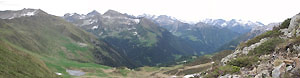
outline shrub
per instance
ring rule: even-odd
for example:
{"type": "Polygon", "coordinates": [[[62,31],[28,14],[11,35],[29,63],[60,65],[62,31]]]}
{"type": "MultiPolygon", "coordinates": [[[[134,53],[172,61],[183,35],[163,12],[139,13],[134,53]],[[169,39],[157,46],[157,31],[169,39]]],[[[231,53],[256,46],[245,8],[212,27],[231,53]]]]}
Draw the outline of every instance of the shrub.
{"type": "Polygon", "coordinates": [[[255,55],[260,56],[261,55],[268,54],[272,53],[275,49],[276,45],[277,45],[282,42],[283,42],[283,40],[279,38],[272,38],[267,41],[263,43],[259,46],[255,48],[248,53],[251,55],[255,55]]]}
{"type": "Polygon", "coordinates": [[[223,66],[219,67],[219,71],[223,72],[222,71],[225,73],[223,74],[231,74],[237,72],[239,72],[240,68],[240,67],[229,65],[225,65],[227,66],[223,66]]]}
{"type": "Polygon", "coordinates": [[[240,71],[240,67],[229,65],[225,65],[227,66],[220,66],[215,69],[211,70],[213,71],[207,74],[209,75],[205,75],[204,78],[217,78],[217,77],[222,75],[229,74],[238,73],[240,71]]]}
{"type": "Polygon", "coordinates": [[[243,57],[239,57],[229,62],[229,66],[230,65],[241,67],[250,67],[254,64],[259,60],[258,57],[254,56],[241,56],[243,57]]]}
{"type": "Polygon", "coordinates": [[[177,73],[177,75],[184,75],[198,73],[204,71],[210,68],[211,66],[212,65],[209,65],[201,67],[190,69],[184,70],[177,73]]]}
{"type": "Polygon", "coordinates": [[[275,67],[278,66],[283,63],[283,61],[278,59],[275,59],[277,60],[273,60],[275,61],[273,62],[275,67]]]}
{"type": "Polygon", "coordinates": [[[217,61],[220,60],[228,55],[233,53],[235,51],[231,50],[223,50],[223,51],[215,53],[212,57],[213,61],[217,61]]]}
{"type": "Polygon", "coordinates": [[[268,37],[277,37],[283,33],[278,30],[271,30],[273,31],[268,31],[260,35],[255,37],[255,38],[248,40],[245,44],[244,42],[244,46],[241,47],[246,47],[258,42],[262,39],[268,37]]]}
{"type": "Polygon", "coordinates": [[[278,27],[280,27],[280,29],[288,28],[289,24],[290,24],[291,18],[286,19],[283,23],[280,23],[282,24],[278,27]]]}
{"type": "Polygon", "coordinates": [[[211,62],[213,60],[209,57],[205,56],[200,56],[200,57],[191,62],[190,62],[186,64],[183,65],[185,66],[191,66],[203,64],[211,62]]]}
{"type": "Polygon", "coordinates": [[[213,61],[215,62],[220,60],[230,54],[233,53],[233,50],[224,50],[222,51],[214,53],[216,54],[208,55],[200,56],[194,60],[186,64],[183,65],[187,66],[192,66],[202,64],[209,63],[213,61]]]}

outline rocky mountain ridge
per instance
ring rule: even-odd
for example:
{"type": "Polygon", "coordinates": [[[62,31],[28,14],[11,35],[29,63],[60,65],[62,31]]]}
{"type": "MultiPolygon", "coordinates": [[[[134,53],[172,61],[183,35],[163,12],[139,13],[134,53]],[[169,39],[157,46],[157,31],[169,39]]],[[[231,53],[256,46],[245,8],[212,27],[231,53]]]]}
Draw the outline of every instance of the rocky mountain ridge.
{"type": "MultiPolygon", "coordinates": [[[[38,12],[33,15],[27,16],[21,16],[22,14],[16,15],[21,17],[19,17],[0,19],[0,57],[1,55],[0,76],[2,78],[20,78],[24,77],[33,78],[57,78],[64,77],[69,78],[74,77],[66,71],[68,70],[87,70],[86,73],[102,74],[102,75],[107,73],[98,71],[110,68],[109,66],[113,67],[117,67],[126,66],[129,68],[137,67],[125,57],[120,54],[113,48],[105,42],[100,40],[95,36],[76,26],[70,23],[63,19],[63,18],[45,13],[44,14],[42,10],[30,9],[29,12],[38,12]]],[[[23,10],[17,11],[6,11],[13,13],[3,14],[8,16],[15,15],[15,13],[23,12],[24,8],[23,10]]],[[[24,12],[26,14],[28,12],[24,12]]]]}
{"type": "Polygon", "coordinates": [[[15,10],[17,11],[13,10],[0,11],[0,18],[3,19],[10,19],[22,17],[27,16],[32,16],[38,14],[47,14],[47,13],[39,9],[27,9],[25,8],[21,10],[15,10]]]}
{"type": "Polygon", "coordinates": [[[249,21],[239,20],[233,19],[229,21],[227,21],[223,19],[207,19],[200,21],[210,25],[213,25],[221,27],[230,29],[231,30],[242,34],[245,33],[246,33],[252,30],[253,28],[258,27],[265,27],[265,25],[263,23],[259,22],[255,22],[249,21]]]}
{"type": "Polygon", "coordinates": [[[237,20],[234,19],[230,21],[226,21],[222,19],[218,19],[216,20],[210,19],[204,20],[194,24],[186,23],[176,19],[176,18],[170,16],[164,15],[157,16],[153,15],[146,14],[138,16],[139,17],[144,17],[152,20],[157,23],[162,27],[165,28],[171,32],[175,35],[184,39],[188,42],[195,43],[197,44],[190,44],[197,47],[206,46],[208,47],[203,47],[207,49],[209,48],[211,50],[204,50],[200,48],[199,51],[211,52],[218,51],[222,51],[222,50],[235,48],[239,43],[240,42],[245,41],[266,31],[272,29],[273,25],[268,25],[266,26],[259,22],[256,22],[237,20]],[[221,24],[226,24],[226,26],[224,25],[221,24]],[[218,39],[222,39],[223,40],[218,40],[218,39]],[[230,37],[226,36],[230,35],[230,37]]]}
{"type": "Polygon", "coordinates": [[[300,72],[300,61],[299,54],[300,56],[299,42],[300,44],[299,33],[296,31],[299,31],[300,23],[300,13],[291,18],[287,19],[278,26],[276,26],[271,30],[240,44],[235,50],[232,54],[230,54],[212,66],[213,68],[199,74],[194,75],[193,77],[208,78],[214,77],[217,78],[300,78],[299,70],[300,72]],[[208,74],[202,74],[206,72],[208,74]]]}

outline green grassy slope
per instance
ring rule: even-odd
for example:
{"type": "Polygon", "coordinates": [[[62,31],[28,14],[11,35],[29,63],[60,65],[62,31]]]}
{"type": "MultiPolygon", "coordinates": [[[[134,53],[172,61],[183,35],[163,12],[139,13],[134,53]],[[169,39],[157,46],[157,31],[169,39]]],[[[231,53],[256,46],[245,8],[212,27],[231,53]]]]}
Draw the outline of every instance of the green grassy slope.
{"type": "MultiPolygon", "coordinates": [[[[139,23],[135,26],[137,34],[139,35],[133,35],[132,32],[128,31],[127,29],[122,32],[119,33],[114,35],[106,35],[105,38],[101,38],[105,36],[100,36],[99,35],[100,39],[105,41],[116,48],[119,53],[124,55],[128,57],[130,60],[134,61],[136,65],[142,66],[144,65],[153,66],[171,61],[174,61],[175,59],[174,55],[190,55],[194,54],[195,50],[188,45],[184,44],[186,43],[181,42],[179,38],[173,35],[168,31],[165,29],[158,26],[153,22],[152,21],[145,18],[141,18],[139,23]]],[[[117,28],[123,26],[121,25],[112,25],[108,24],[110,25],[100,25],[103,26],[111,26],[114,31],[105,31],[104,35],[118,32],[117,28]]]]}
{"type": "Polygon", "coordinates": [[[21,50],[19,50],[1,41],[0,42],[0,78],[57,78],[60,76],[57,76],[53,73],[55,72],[51,72],[42,61],[35,57],[21,50]]]}
{"type": "MultiPolygon", "coordinates": [[[[0,47],[4,52],[8,52],[16,50],[27,53],[28,57],[22,57],[18,54],[14,53],[10,53],[15,56],[8,56],[12,58],[28,58],[29,56],[32,58],[36,58],[35,60],[27,61],[24,59],[24,63],[13,63],[14,62],[18,62],[18,60],[7,60],[12,63],[6,63],[2,66],[16,66],[8,69],[16,68],[17,70],[11,70],[11,72],[19,72],[21,75],[13,74],[3,74],[4,77],[8,76],[11,78],[15,78],[27,74],[27,70],[18,71],[17,67],[18,66],[22,67],[22,65],[39,63],[34,66],[35,67],[28,68],[28,72],[30,68],[30,70],[40,69],[41,71],[40,73],[51,73],[58,72],[63,73],[63,77],[73,77],[66,73],[66,69],[74,69],[85,70],[85,72],[90,72],[86,75],[90,75],[92,74],[101,76],[105,76],[101,69],[108,69],[111,67],[100,65],[101,64],[112,66],[126,66],[131,64],[128,61],[111,48],[105,43],[97,40],[94,36],[76,27],[69,23],[64,21],[62,18],[50,15],[42,11],[36,15],[28,17],[23,17],[11,19],[0,19],[0,41],[5,43],[13,47],[11,50],[5,50],[10,48],[8,47],[0,47]],[[44,66],[43,69],[38,67],[44,66]],[[37,61],[39,59],[44,62],[37,61]],[[48,67],[51,71],[46,68],[48,67]]],[[[51,75],[47,75],[41,74],[43,76],[34,76],[29,78],[35,78],[39,77],[46,78],[46,76],[51,77],[51,75]]],[[[39,74],[39,71],[40,70],[35,70],[37,71],[30,74],[39,74]]],[[[4,59],[9,57],[3,56],[4,59]]]]}

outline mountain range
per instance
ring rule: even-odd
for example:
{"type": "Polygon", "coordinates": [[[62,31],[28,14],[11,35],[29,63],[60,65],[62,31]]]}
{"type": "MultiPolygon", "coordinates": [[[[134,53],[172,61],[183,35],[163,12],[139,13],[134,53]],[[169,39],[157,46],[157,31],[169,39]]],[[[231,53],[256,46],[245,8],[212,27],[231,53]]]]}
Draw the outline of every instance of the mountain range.
{"type": "Polygon", "coordinates": [[[211,53],[212,52],[221,51],[227,49],[234,49],[240,42],[245,41],[254,37],[273,28],[273,26],[278,25],[278,23],[274,23],[271,25],[265,25],[260,22],[255,22],[239,20],[231,19],[233,20],[228,21],[221,19],[206,19],[194,24],[186,23],[179,20],[173,17],[165,15],[156,16],[154,15],[144,14],[137,17],[145,17],[152,20],[157,23],[162,27],[168,30],[176,36],[177,36],[185,40],[187,44],[192,45],[199,52],[211,53]]]}
{"type": "Polygon", "coordinates": [[[180,39],[173,35],[165,29],[159,26],[150,20],[145,18],[139,18],[125,14],[123,14],[113,10],[109,10],[103,14],[103,15],[95,11],[91,12],[86,15],[72,14],[67,14],[63,17],[68,21],[92,33],[97,36],[98,36],[99,40],[102,40],[108,43],[112,46],[121,54],[129,58],[134,61],[138,66],[147,65],[154,65],[168,61],[174,60],[175,56],[180,55],[189,55],[197,52],[188,45],[181,42],[180,39]]]}
{"type": "MultiPolygon", "coordinates": [[[[169,62],[174,62],[187,56],[199,56],[209,54],[228,49],[234,49],[240,42],[245,41],[271,29],[279,24],[273,24],[266,26],[259,22],[252,22],[250,21],[244,22],[240,20],[234,20],[226,21],[221,19],[213,20],[206,20],[193,24],[182,22],[170,16],[164,15],[157,16],[143,15],[135,16],[121,13],[113,10],[109,10],[103,14],[96,11],[95,10],[87,14],[68,13],[61,17],[49,14],[40,9],[24,9],[14,11],[10,10],[4,11],[0,11],[0,45],[1,57],[7,57],[0,59],[2,61],[0,67],[1,76],[8,78],[15,77],[42,78],[45,77],[75,77],[68,72],[70,70],[83,70],[91,75],[98,75],[105,76],[108,74],[101,70],[114,70],[110,67],[120,67],[135,68],[145,66],[159,66],[169,62]],[[63,74],[62,76],[58,76],[57,72],[63,74]],[[18,65],[23,65],[27,67],[18,67],[18,65]],[[12,66],[9,68],[5,68],[8,66],[12,66]]],[[[123,71],[123,69],[117,71],[123,71]]]]}
{"type": "MultiPolygon", "coordinates": [[[[19,11],[6,11],[9,12],[22,12],[26,11],[31,12],[35,12],[34,15],[17,17],[12,19],[0,19],[0,31],[1,29],[0,38],[2,47],[1,48],[1,72],[1,77],[7,78],[26,77],[30,78],[57,77],[52,71],[59,72],[65,74],[63,77],[67,77],[69,76],[66,71],[68,69],[75,68],[79,68],[88,66],[88,68],[81,68],[86,69],[94,68],[95,71],[100,69],[101,65],[116,66],[133,66],[134,64],[130,62],[127,58],[120,55],[106,43],[97,39],[97,37],[77,27],[61,18],[56,16],[50,15],[43,11],[38,9],[24,9],[19,11]],[[9,68],[6,67],[9,66],[9,68]]],[[[6,12],[0,12],[2,16],[2,13],[6,14],[6,12]]]]}

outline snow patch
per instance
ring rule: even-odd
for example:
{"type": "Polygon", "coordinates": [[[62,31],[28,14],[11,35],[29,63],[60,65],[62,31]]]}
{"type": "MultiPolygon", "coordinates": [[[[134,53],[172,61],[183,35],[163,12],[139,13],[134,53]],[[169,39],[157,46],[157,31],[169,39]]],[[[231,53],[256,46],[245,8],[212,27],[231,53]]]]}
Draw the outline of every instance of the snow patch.
{"type": "Polygon", "coordinates": [[[135,22],[138,23],[140,22],[140,19],[134,19],[135,22]]]}
{"type": "Polygon", "coordinates": [[[220,25],[223,27],[227,26],[227,23],[224,23],[220,25]]]}
{"type": "Polygon", "coordinates": [[[184,76],[183,78],[191,78],[196,76],[200,76],[200,74],[198,73],[194,73],[196,74],[189,74],[184,76]]]}
{"type": "Polygon", "coordinates": [[[110,18],[112,17],[108,16],[103,16],[103,18],[111,19],[110,18]]]}
{"type": "Polygon", "coordinates": [[[56,75],[62,75],[62,73],[56,72],[56,75]]]}
{"type": "Polygon", "coordinates": [[[93,26],[92,29],[95,30],[93,29],[98,29],[98,26],[93,26]]]}
{"type": "Polygon", "coordinates": [[[69,17],[70,16],[72,16],[76,13],[70,13],[69,17]]]}
{"type": "Polygon", "coordinates": [[[12,19],[21,17],[26,16],[32,16],[36,14],[37,14],[37,10],[33,10],[35,11],[23,12],[19,13],[21,14],[17,13],[12,13],[14,14],[10,17],[6,19],[12,19]]]}
{"type": "Polygon", "coordinates": [[[177,78],[177,76],[171,76],[171,78],[177,78]]]}
{"type": "Polygon", "coordinates": [[[138,33],[137,32],[133,32],[133,35],[138,35],[138,33]]]}
{"type": "Polygon", "coordinates": [[[247,24],[252,23],[250,21],[238,20],[237,22],[241,24],[247,24]]]}
{"type": "Polygon", "coordinates": [[[83,15],[78,18],[80,19],[85,19],[86,17],[87,16],[83,15]]]}
{"type": "Polygon", "coordinates": [[[133,28],[129,28],[126,30],[135,30],[137,28],[134,27],[133,28]]]}
{"type": "Polygon", "coordinates": [[[239,23],[235,23],[231,26],[237,26],[238,24],[239,23]]]}
{"type": "Polygon", "coordinates": [[[103,33],[104,32],[101,32],[97,35],[101,36],[103,33]]]}
{"type": "Polygon", "coordinates": [[[35,15],[35,12],[37,11],[32,11],[34,12],[28,12],[22,15],[23,16],[31,16],[35,15]]]}
{"type": "Polygon", "coordinates": [[[95,20],[91,19],[89,20],[90,24],[92,24],[96,22],[98,22],[98,20],[96,18],[95,20]]]}
{"type": "Polygon", "coordinates": [[[190,78],[194,77],[194,75],[186,75],[182,78],[190,78]]]}

